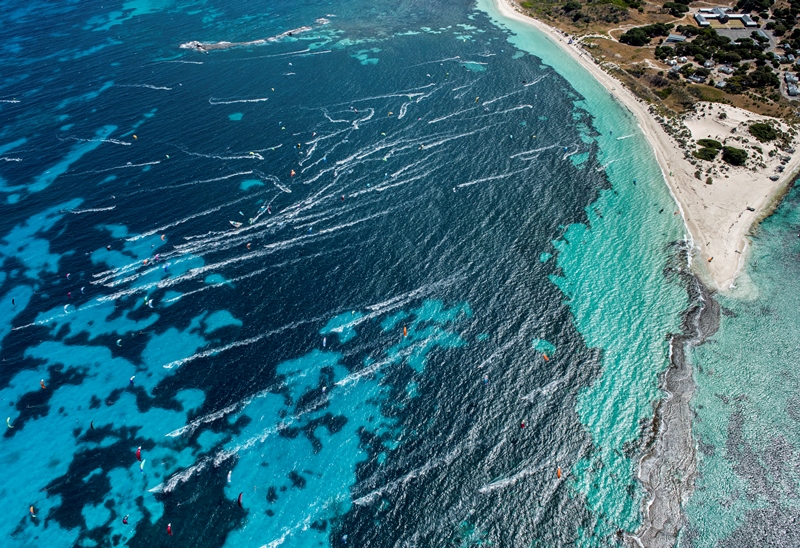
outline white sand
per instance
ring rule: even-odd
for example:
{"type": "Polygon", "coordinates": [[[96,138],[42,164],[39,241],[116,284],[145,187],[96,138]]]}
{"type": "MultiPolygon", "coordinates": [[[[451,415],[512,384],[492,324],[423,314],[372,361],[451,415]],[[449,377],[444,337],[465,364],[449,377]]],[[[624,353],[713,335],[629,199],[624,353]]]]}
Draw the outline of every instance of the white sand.
{"type": "Polygon", "coordinates": [[[695,113],[684,118],[683,125],[691,131],[692,139],[712,138],[731,146],[747,149],[749,157],[746,167],[731,167],[718,158],[714,163],[699,161],[694,165],[684,157],[684,151],[676,141],[669,136],[649,111],[649,106],[634,96],[627,88],[597,65],[589,54],[577,44],[569,45],[567,36],[563,32],[519,12],[511,0],[495,0],[498,9],[505,17],[531,25],[549,37],[590,73],[636,117],[643,132],[653,148],[655,155],[695,244],[696,254],[701,260],[692,262],[701,276],[708,278],[717,289],[726,290],[732,286],[747,248],[747,236],[754,223],[764,217],[774,205],[774,198],[782,193],[800,167],[800,155],[780,152],[772,159],[767,155],[774,146],[759,144],[747,131],[746,122],[769,120],[784,130],[789,129],[777,119],[764,117],[727,105],[716,103],[699,103],[695,113]],[[792,156],[781,174],[776,171],[782,156],[792,156]],[[709,167],[713,181],[710,186],[705,183],[709,167]],[[760,146],[764,157],[749,147],[760,146]],[[699,181],[694,174],[699,168],[703,171],[699,181]],[[769,180],[772,175],[780,175],[777,181],[769,180]],[[753,167],[762,163],[767,167],[753,167]],[[723,111],[726,117],[719,118],[723,111]]]}

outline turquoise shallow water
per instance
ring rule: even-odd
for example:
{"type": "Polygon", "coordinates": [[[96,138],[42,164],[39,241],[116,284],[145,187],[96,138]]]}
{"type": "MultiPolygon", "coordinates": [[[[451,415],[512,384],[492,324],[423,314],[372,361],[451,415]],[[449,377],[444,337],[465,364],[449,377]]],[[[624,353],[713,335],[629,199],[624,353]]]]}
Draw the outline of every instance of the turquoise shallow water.
{"type": "Polygon", "coordinates": [[[753,239],[752,254],[737,288],[728,295],[717,296],[722,308],[719,331],[706,343],[695,350],[693,357],[697,390],[692,403],[695,414],[694,431],[698,446],[699,473],[695,491],[687,507],[689,525],[682,536],[680,545],[695,546],[797,545],[800,541],[794,524],[798,518],[800,479],[797,466],[800,455],[800,429],[799,424],[800,382],[797,371],[800,355],[798,333],[800,302],[800,213],[800,188],[795,186],[773,216],[762,223],[753,239]]]}
{"type": "Polygon", "coordinates": [[[601,161],[614,184],[588,210],[589,224],[570,225],[558,245],[558,264],[564,275],[551,277],[564,294],[587,345],[602,349],[603,370],[598,380],[578,395],[577,415],[592,437],[594,449],[573,467],[573,487],[584,497],[598,520],[581,531],[584,544],[603,545],[606,536],[619,530],[634,531],[639,521],[641,490],[634,478],[637,457],[637,442],[643,422],[652,416],[652,402],[659,397],[657,376],[668,366],[668,343],[665,334],[677,331],[679,314],[687,304],[684,290],[677,281],[667,282],[663,270],[675,256],[670,254],[668,243],[680,241],[685,235],[680,216],[673,215],[674,205],[649,147],[631,114],[621,108],[605,89],[541,35],[527,30],[522,24],[509,21],[508,26],[518,34],[512,41],[535,53],[570,80],[583,97],[577,104],[593,114],[593,125],[601,135],[595,137],[601,144],[601,161]]]}
{"type": "Polygon", "coordinates": [[[277,3],[257,7],[222,0],[195,4],[141,0],[94,5],[9,2],[0,11],[4,40],[0,143],[0,299],[0,403],[8,410],[0,463],[13,472],[1,488],[2,537],[12,546],[198,546],[609,545],[638,527],[642,493],[634,478],[641,431],[651,416],[658,375],[667,366],[667,335],[676,330],[687,299],[680,282],[668,275],[684,235],[657,166],[633,119],[595,81],[529,28],[498,19],[490,4],[465,2],[277,3]],[[264,45],[200,52],[178,48],[184,41],[247,41],[270,37],[264,45]]]}

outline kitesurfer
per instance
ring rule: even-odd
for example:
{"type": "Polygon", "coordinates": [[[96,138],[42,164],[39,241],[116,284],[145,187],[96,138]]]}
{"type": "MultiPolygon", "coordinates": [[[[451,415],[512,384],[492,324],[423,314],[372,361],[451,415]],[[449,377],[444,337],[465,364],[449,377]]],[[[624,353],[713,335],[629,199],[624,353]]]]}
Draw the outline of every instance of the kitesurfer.
{"type": "Polygon", "coordinates": [[[239,496],[238,494],[237,503],[240,508],[243,508],[242,501],[243,492],[240,492],[239,496]]]}
{"type": "Polygon", "coordinates": [[[41,389],[46,389],[46,387],[43,379],[40,380],[40,385],[41,389]]]}
{"type": "Polygon", "coordinates": [[[12,306],[15,307],[16,305],[15,300],[16,299],[12,298],[12,306]]]}
{"type": "Polygon", "coordinates": [[[145,465],[146,460],[142,460],[140,464],[140,472],[143,473],[144,463],[145,465]]]}
{"type": "Polygon", "coordinates": [[[407,332],[407,328],[405,325],[403,328],[403,336],[406,337],[407,337],[408,331],[407,332]]]}
{"type": "Polygon", "coordinates": [[[123,523],[123,524],[127,525],[128,523],[128,515],[125,515],[122,521],[123,523]]]}
{"type": "Polygon", "coordinates": [[[111,245],[107,245],[106,248],[106,249],[110,251],[111,249],[111,245]]]}
{"type": "Polygon", "coordinates": [[[135,455],[136,455],[136,459],[141,462],[142,461],[141,456],[141,446],[138,446],[135,455]]]}
{"type": "Polygon", "coordinates": [[[122,339],[118,339],[116,342],[116,345],[119,347],[123,346],[121,345],[122,339]]]}
{"type": "Polygon", "coordinates": [[[232,471],[229,471],[227,475],[227,482],[230,483],[231,481],[231,477],[232,471]]]}
{"type": "Polygon", "coordinates": [[[557,470],[557,479],[560,479],[562,475],[562,472],[560,467],[558,467],[557,470]]]}
{"type": "Polygon", "coordinates": [[[173,534],[171,526],[171,523],[168,523],[167,528],[167,534],[170,536],[174,535],[173,534]]]}
{"type": "Polygon", "coordinates": [[[13,429],[14,428],[10,421],[10,417],[8,417],[6,422],[9,429],[13,429]]]}
{"type": "Polygon", "coordinates": [[[326,337],[324,337],[322,342],[323,347],[326,347],[326,343],[327,341],[326,337]]]}
{"type": "Polygon", "coordinates": [[[520,428],[524,429],[526,426],[526,424],[524,420],[520,422],[520,428]]]}
{"type": "Polygon", "coordinates": [[[294,177],[296,174],[295,170],[292,169],[289,176],[294,177]]]}
{"type": "Polygon", "coordinates": [[[93,421],[90,421],[90,427],[93,431],[95,429],[93,425],[93,421]]]}
{"type": "Polygon", "coordinates": [[[32,518],[36,518],[34,506],[30,506],[29,511],[32,518]]]}

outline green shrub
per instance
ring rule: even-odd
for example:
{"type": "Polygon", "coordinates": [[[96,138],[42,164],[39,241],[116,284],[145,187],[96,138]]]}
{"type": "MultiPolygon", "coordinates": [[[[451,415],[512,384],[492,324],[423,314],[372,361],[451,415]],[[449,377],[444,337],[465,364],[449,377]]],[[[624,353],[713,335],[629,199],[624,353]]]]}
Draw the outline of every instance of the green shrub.
{"type": "Polygon", "coordinates": [[[655,90],[655,94],[661,98],[662,99],[667,99],[669,96],[673,91],[672,87],[666,87],[664,88],[659,90],[655,90]]]}
{"type": "Polygon", "coordinates": [[[723,146],[719,141],[712,139],[701,139],[697,141],[697,142],[700,147],[716,149],[717,150],[721,149],[723,146]]]}
{"type": "Polygon", "coordinates": [[[648,44],[651,39],[643,29],[639,28],[633,28],[621,35],[619,39],[620,42],[626,44],[639,47],[648,44]]]}
{"type": "Polygon", "coordinates": [[[736,147],[725,146],[722,150],[722,159],[726,162],[730,164],[735,166],[739,166],[744,165],[747,159],[748,155],[746,151],[742,149],[734,148],[736,147]]]}
{"type": "Polygon", "coordinates": [[[667,2],[662,6],[674,17],[683,17],[684,14],[689,11],[689,7],[681,3],[671,2],[667,2]]]}
{"type": "Polygon", "coordinates": [[[696,158],[707,161],[713,161],[717,155],[720,149],[712,148],[701,148],[693,153],[696,158]]]}
{"type": "Polygon", "coordinates": [[[772,126],[766,123],[755,123],[749,126],[749,133],[762,143],[771,141],[777,138],[777,132],[772,126]]]}
{"type": "Polygon", "coordinates": [[[652,38],[659,36],[667,36],[673,27],[675,26],[671,24],[657,23],[640,27],[636,27],[631,29],[620,36],[619,41],[622,43],[634,46],[642,46],[648,44],[652,38]]]}

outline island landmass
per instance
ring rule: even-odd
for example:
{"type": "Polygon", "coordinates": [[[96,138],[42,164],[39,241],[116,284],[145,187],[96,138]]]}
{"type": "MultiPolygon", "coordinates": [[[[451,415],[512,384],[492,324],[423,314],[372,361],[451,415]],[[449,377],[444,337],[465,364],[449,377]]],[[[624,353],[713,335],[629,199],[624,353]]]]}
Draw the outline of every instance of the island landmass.
{"type": "MultiPolygon", "coordinates": [[[[670,7],[632,1],[636,6],[622,2],[582,4],[576,0],[557,4],[534,1],[496,0],[502,15],[530,24],[552,39],[588,71],[636,117],[652,148],[692,239],[695,271],[711,289],[727,291],[733,288],[748,251],[748,236],[774,209],[795,179],[799,169],[797,103],[789,94],[798,65],[792,53],[793,40],[777,43],[772,19],[761,29],[764,18],[754,14],[748,17],[757,27],[744,27],[740,14],[733,14],[731,6],[721,12],[730,14],[726,28],[740,24],[742,37],[733,41],[719,34],[723,27],[699,27],[694,17],[715,8],[689,8],[680,14],[682,26],[664,22],[671,18],[670,7]],[[769,38],[759,41],[747,36],[758,30],[769,38]],[[647,33],[666,34],[655,46],[647,33]],[[785,69],[784,84],[772,69],[785,69]],[[734,44],[738,56],[731,56],[725,45],[734,44]],[[685,49],[672,48],[665,40],[670,38],[685,49]],[[599,13],[613,16],[593,19],[586,13],[599,13]],[[691,60],[675,52],[695,53],[691,60]],[[681,35],[671,35],[672,29],[681,29],[681,35]],[[620,20],[630,20],[629,25],[619,26],[620,20]],[[656,25],[656,30],[636,31],[656,25]],[[774,52],[781,45],[784,55],[774,52]]],[[[750,1],[740,11],[764,7],[750,1]]],[[[767,16],[784,17],[779,7],[767,16]]]]}

